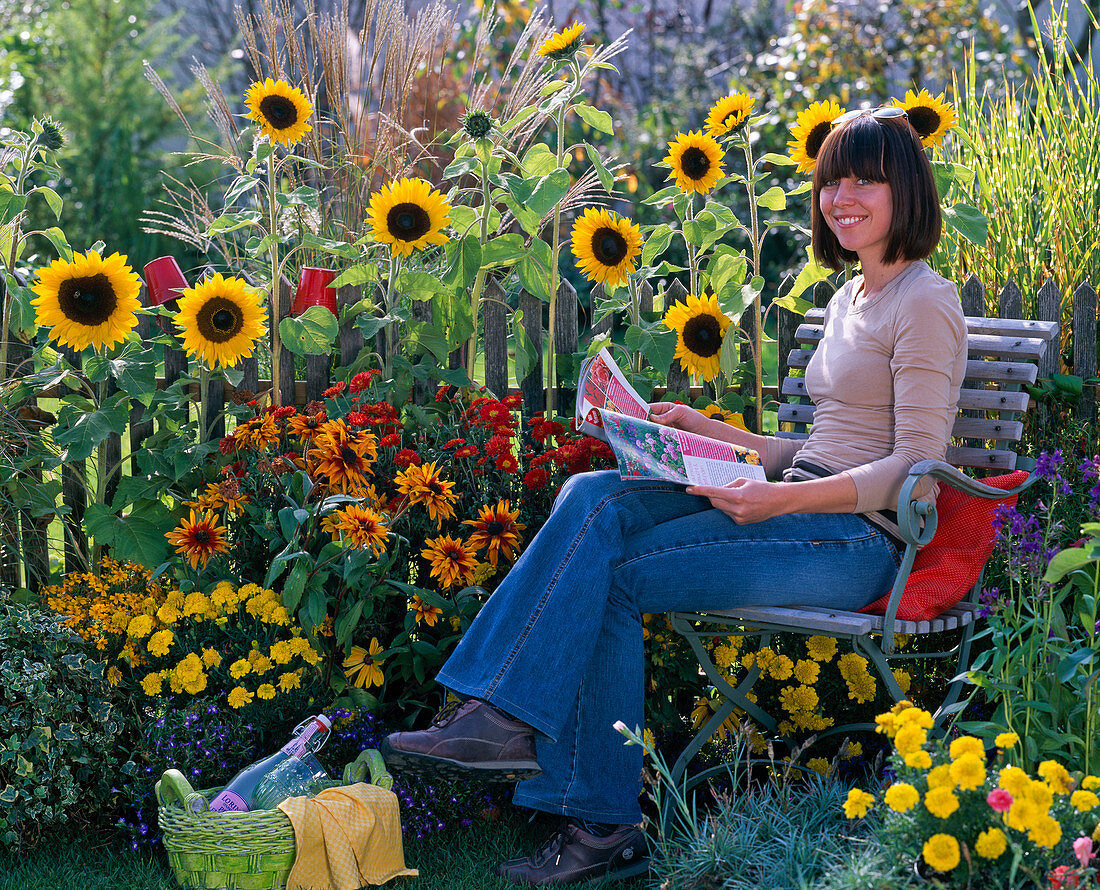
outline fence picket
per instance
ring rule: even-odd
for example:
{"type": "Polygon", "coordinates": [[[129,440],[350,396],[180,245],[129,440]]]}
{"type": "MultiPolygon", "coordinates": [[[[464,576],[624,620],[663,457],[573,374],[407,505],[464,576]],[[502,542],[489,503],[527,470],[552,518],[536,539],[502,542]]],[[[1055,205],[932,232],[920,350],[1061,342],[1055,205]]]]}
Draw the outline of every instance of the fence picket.
{"type": "Polygon", "coordinates": [[[562,357],[570,361],[578,349],[578,296],[571,283],[563,279],[559,285],[557,299],[555,303],[555,341],[552,345],[556,355],[554,366],[556,379],[554,388],[557,398],[556,405],[552,407],[559,414],[572,415],[576,395],[568,380],[561,375],[562,357]]]}
{"type": "MultiPolygon", "coordinates": [[[[355,320],[352,319],[341,325],[338,338],[339,350],[339,363],[344,369],[349,368],[353,365],[365,343],[364,337],[355,320]]],[[[362,297],[362,287],[355,285],[344,285],[337,290],[337,305],[340,312],[358,302],[362,297]]],[[[418,301],[414,306],[414,317],[417,310],[422,304],[418,301]]]]}
{"type": "MultiPolygon", "coordinates": [[[[690,376],[683,367],[678,359],[674,359],[670,367],[667,377],[667,391],[673,393],[688,393],[690,386],[690,376]]],[[[664,292],[664,306],[666,310],[676,302],[686,301],[688,293],[686,288],[678,279],[673,281],[664,292]]]]}
{"type": "Polygon", "coordinates": [[[495,277],[488,277],[482,298],[481,311],[484,327],[485,386],[499,399],[507,394],[509,383],[509,358],[507,348],[507,314],[506,295],[503,288],[495,277]]]}
{"type": "Polygon", "coordinates": [[[1073,338],[1073,373],[1085,381],[1078,413],[1079,419],[1090,422],[1096,419],[1096,384],[1088,382],[1095,379],[1097,375],[1097,344],[1096,331],[1097,309],[1097,293],[1088,282],[1082,284],[1074,291],[1072,324],[1073,338]]]}
{"type": "Polygon", "coordinates": [[[1016,319],[1023,318],[1023,295],[1017,284],[1011,278],[1001,290],[999,298],[999,317],[1016,319]]]}
{"type": "Polygon", "coordinates": [[[519,309],[523,312],[522,325],[535,351],[535,362],[529,373],[519,384],[525,405],[529,414],[537,414],[544,411],[546,406],[543,380],[542,335],[543,331],[542,314],[543,302],[537,297],[523,291],[519,294],[519,309]]]}

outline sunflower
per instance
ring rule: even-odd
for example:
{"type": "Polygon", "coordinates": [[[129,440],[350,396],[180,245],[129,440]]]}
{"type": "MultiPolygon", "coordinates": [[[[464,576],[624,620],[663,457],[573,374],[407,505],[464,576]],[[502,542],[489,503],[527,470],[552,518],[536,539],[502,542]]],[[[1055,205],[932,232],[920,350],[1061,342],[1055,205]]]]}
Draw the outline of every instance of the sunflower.
{"type": "Polygon", "coordinates": [[[789,142],[791,160],[797,163],[799,172],[811,173],[816,165],[816,160],[825,139],[831,130],[833,120],[845,112],[835,101],[828,100],[814,103],[798,114],[796,124],[792,129],[793,140],[789,142]]]}
{"type": "Polygon", "coordinates": [[[382,516],[373,510],[355,504],[351,504],[343,509],[335,512],[336,521],[335,528],[344,533],[344,539],[354,547],[363,549],[370,548],[377,557],[384,552],[389,531],[382,516]]]}
{"type": "Polygon", "coordinates": [[[426,539],[427,546],[421,551],[421,555],[431,563],[430,576],[439,579],[440,588],[448,589],[459,583],[470,584],[478,567],[476,556],[476,550],[472,544],[446,535],[442,535],[435,539],[426,539]]]}
{"type": "Polygon", "coordinates": [[[741,413],[729,411],[716,404],[712,404],[700,409],[701,413],[710,418],[720,420],[729,425],[748,431],[741,413]]]}
{"type": "Polygon", "coordinates": [[[39,325],[52,328],[50,336],[60,345],[69,346],[78,351],[90,346],[103,349],[122,341],[136,325],[141,280],[128,264],[127,256],[116,253],[104,259],[95,250],[83,254],[75,253],[72,260],[57,259],[47,267],[37,270],[38,283],[31,289],[39,296],[31,302],[36,308],[36,321],[39,325]]]}
{"type": "Polygon", "coordinates": [[[724,335],[732,322],[721,310],[715,297],[699,297],[689,294],[685,303],[675,303],[665,312],[663,323],[678,334],[675,356],[686,370],[704,381],[712,381],[719,373],[719,356],[724,335]]]}
{"type": "Polygon", "coordinates": [[[582,42],[581,35],[587,25],[583,23],[576,23],[571,26],[553,34],[538,47],[537,51],[540,56],[547,57],[553,60],[565,59],[580,49],[582,42]]]}
{"type": "Polygon", "coordinates": [[[356,687],[367,688],[374,685],[382,686],[385,678],[381,666],[385,659],[378,657],[383,652],[383,648],[376,638],[372,638],[368,651],[358,646],[353,646],[343,664],[345,675],[356,687]]]}
{"type": "Polygon", "coordinates": [[[444,518],[454,518],[453,505],[459,495],[453,491],[455,483],[441,479],[435,462],[427,464],[413,464],[394,478],[399,493],[408,497],[410,504],[422,503],[426,508],[430,518],[437,521],[437,525],[441,525],[444,518]]]}
{"type": "Polygon", "coordinates": [[[685,194],[693,191],[704,194],[712,188],[724,174],[722,164],[723,152],[715,138],[700,131],[679,134],[675,141],[669,143],[669,154],[664,160],[671,168],[670,179],[674,178],[676,186],[685,194]]]}
{"type": "Polygon", "coordinates": [[[272,143],[280,143],[288,146],[296,143],[313,128],[308,121],[313,112],[312,104],[299,89],[291,87],[286,81],[267,78],[263,83],[257,81],[250,86],[245,95],[245,101],[250,111],[243,117],[259,122],[261,134],[269,137],[272,143]]]}
{"type": "Polygon", "coordinates": [[[178,554],[185,557],[193,569],[204,567],[212,555],[229,550],[225,527],[218,524],[218,518],[215,513],[208,511],[197,513],[192,509],[189,519],[182,520],[179,526],[165,535],[178,554]]]}
{"type": "Polygon", "coordinates": [[[708,114],[706,124],[706,129],[709,134],[716,139],[728,134],[734,133],[741,129],[748,120],[755,102],[754,98],[742,93],[734,93],[721,98],[713,105],[708,114]]]}
{"type": "Polygon", "coordinates": [[[520,533],[526,526],[516,521],[519,516],[519,510],[511,511],[509,500],[499,500],[495,506],[486,505],[481,508],[477,519],[466,520],[462,523],[474,527],[468,543],[478,549],[487,548],[489,563],[495,567],[498,562],[498,554],[503,553],[510,561],[514,561],[520,540],[520,533]]]}
{"type": "Polygon", "coordinates": [[[314,447],[307,452],[307,461],[311,474],[324,478],[329,487],[347,494],[360,495],[366,486],[366,476],[373,472],[372,466],[377,454],[377,441],[374,435],[364,431],[349,431],[342,420],[333,420],[326,423],[314,440],[314,447]]]}
{"type": "Polygon", "coordinates": [[[415,250],[421,250],[432,244],[444,244],[450,239],[440,231],[450,222],[450,206],[445,196],[424,180],[416,178],[404,178],[384,187],[370,198],[368,221],[372,225],[375,241],[390,244],[393,253],[407,257],[415,250]]]}
{"type": "Polygon", "coordinates": [[[934,147],[941,144],[945,133],[957,124],[957,114],[955,108],[945,100],[945,95],[941,92],[936,98],[923,89],[916,93],[911,90],[907,91],[904,101],[894,99],[893,104],[906,110],[909,122],[920,138],[924,147],[934,147]]]}
{"type": "Polygon", "coordinates": [[[223,367],[237,366],[241,359],[251,357],[255,341],[266,332],[267,312],[243,279],[222,276],[219,272],[191,288],[181,290],[175,322],[181,333],[177,335],[187,353],[204,362],[208,368],[214,368],[215,361],[223,367]]]}
{"type": "Polygon", "coordinates": [[[641,237],[639,227],[627,219],[614,216],[606,210],[588,207],[575,223],[572,235],[572,250],[577,260],[576,264],[592,282],[601,284],[611,289],[627,283],[629,274],[636,270],[635,261],[641,250],[641,237]]]}

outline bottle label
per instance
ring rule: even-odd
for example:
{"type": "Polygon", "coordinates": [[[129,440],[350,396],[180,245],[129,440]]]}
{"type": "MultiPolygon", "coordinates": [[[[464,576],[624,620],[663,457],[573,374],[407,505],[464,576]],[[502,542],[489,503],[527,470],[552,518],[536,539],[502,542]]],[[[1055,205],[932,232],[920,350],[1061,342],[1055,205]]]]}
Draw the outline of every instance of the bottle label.
{"type": "Polygon", "coordinates": [[[210,810],[218,812],[245,812],[249,809],[245,800],[237,794],[231,791],[224,790],[210,803],[210,810]]]}

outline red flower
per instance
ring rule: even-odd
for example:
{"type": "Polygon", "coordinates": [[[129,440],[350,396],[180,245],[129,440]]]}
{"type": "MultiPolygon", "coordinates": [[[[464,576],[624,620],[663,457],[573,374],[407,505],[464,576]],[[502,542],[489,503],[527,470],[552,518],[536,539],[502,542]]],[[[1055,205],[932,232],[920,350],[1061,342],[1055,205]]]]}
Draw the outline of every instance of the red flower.
{"type": "Polygon", "coordinates": [[[293,415],[297,412],[295,406],[282,406],[275,408],[272,412],[276,420],[284,419],[293,415]]]}
{"type": "Polygon", "coordinates": [[[1080,877],[1073,868],[1063,865],[1054,869],[1049,876],[1050,882],[1050,890],[1077,890],[1080,886],[1080,877]]]}
{"type": "Polygon", "coordinates": [[[455,459],[467,459],[475,456],[479,453],[476,446],[468,445],[455,451],[454,456],[455,459]]]}
{"type": "Polygon", "coordinates": [[[518,460],[510,452],[497,457],[495,465],[498,470],[505,472],[509,474],[513,474],[517,472],[519,468],[518,460]]]}
{"type": "Polygon", "coordinates": [[[488,426],[495,426],[499,424],[510,422],[512,419],[511,411],[500,402],[495,400],[489,400],[479,411],[479,416],[483,425],[488,426]]]}
{"type": "Polygon", "coordinates": [[[496,456],[505,453],[510,453],[511,447],[509,440],[499,435],[495,435],[488,440],[484,446],[484,454],[491,456],[496,456]]]}
{"type": "Polygon", "coordinates": [[[523,398],[521,394],[512,394],[501,400],[504,406],[511,410],[518,410],[522,405],[523,398]]]}
{"type": "Polygon", "coordinates": [[[353,376],[350,383],[350,393],[356,393],[362,392],[370,386],[373,376],[372,372],[360,372],[353,376]]]}
{"type": "Polygon", "coordinates": [[[446,384],[439,387],[436,392],[434,398],[438,402],[448,402],[452,400],[456,391],[455,387],[449,384],[446,384]]]}
{"type": "Polygon", "coordinates": [[[1008,811],[1014,802],[1012,794],[1007,790],[998,788],[990,792],[987,796],[986,801],[996,812],[1003,813],[1008,811]]]}
{"type": "Polygon", "coordinates": [[[379,442],[379,447],[390,448],[398,447],[401,443],[401,437],[397,434],[390,434],[383,437],[379,442]]]}
{"type": "Polygon", "coordinates": [[[223,455],[227,455],[231,454],[237,450],[237,444],[235,439],[232,435],[228,435],[221,438],[219,442],[219,450],[223,455]]]}
{"type": "Polygon", "coordinates": [[[322,393],[322,398],[332,398],[343,393],[346,387],[346,383],[343,380],[334,385],[324,390],[322,393]]]}
{"type": "Polygon", "coordinates": [[[402,468],[406,468],[413,464],[420,464],[422,460],[420,456],[415,450],[409,449],[403,449],[398,451],[394,458],[395,464],[402,468]]]}
{"type": "Polygon", "coordinates": [[[536,490],[545,487],[549,481],[549,474],[547,470],[540,468],[535,468],[528,471],[524,478],[524,484],[528,490],[536,490]]]}
{"type": "Polygon", "coordinates": [[[459,447],[467,444],[465,439],[459,438],[455,438],[448,441],[442,446],[447,449],[454,448],[459,448],[459,447]]]}

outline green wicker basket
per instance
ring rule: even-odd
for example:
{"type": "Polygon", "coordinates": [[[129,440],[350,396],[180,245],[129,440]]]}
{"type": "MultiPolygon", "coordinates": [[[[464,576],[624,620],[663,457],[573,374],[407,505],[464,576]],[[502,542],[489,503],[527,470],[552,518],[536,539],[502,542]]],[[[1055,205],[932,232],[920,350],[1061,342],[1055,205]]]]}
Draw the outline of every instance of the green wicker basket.
{"type": "MultiPolygon", "coordinates": [[[[192,805],[206,806],[200,798],[212,799],[221,789],[194,791],[179,770],[168,769],[156,785],[159,824],[168,858],[178,883],[183,887],[234,890],[284,890],[296,855],[295,837],[289,818],[278,809],[237,812],[192,811],[192,805]]],[[[327,786],[332,787],[368,780],[386,789],[392,788],[392,780],[378,751],[369,748],[344,769],[341,780],[331,780],[327,786]]]]}

